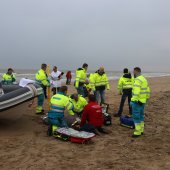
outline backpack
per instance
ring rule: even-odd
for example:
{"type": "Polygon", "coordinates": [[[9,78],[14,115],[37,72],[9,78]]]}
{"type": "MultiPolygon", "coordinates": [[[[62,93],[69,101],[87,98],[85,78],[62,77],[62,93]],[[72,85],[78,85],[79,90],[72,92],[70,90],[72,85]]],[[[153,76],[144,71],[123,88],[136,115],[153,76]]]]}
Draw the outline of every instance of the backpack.
{"type": "Polygon", "coordinates": [[[134,129],[135,125],[134,124],[133,118],[128,116],[121,116],[120,119],[120,125],[128,128],[134,129]]]}

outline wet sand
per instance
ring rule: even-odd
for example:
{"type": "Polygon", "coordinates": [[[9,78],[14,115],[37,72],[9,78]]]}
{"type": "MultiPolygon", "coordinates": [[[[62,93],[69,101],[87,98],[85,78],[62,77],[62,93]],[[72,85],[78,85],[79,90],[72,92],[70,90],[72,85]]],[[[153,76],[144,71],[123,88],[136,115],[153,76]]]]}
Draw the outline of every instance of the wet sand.
{"type": "MultiPolygon", "coordinates": [[[[93,139],[93,143],[88,144],[76,144],[68,142],[64,142],[47,136],[46,132],[47,126],[43,124],[39,116],[35,115],[34,111],[36,104],[35,102],[31,108],[22,106],[23,115],[17,120],[8,120],[0,119],[0,169],[11,170],[11,169],[30,170],[47,170],[59,169],[70,170],[78,169],[89,170],[105,170],[109,169],[122,170],[134,170],[138,169],[143,170],[145,169],[150,170],[170,170],[170,84],[170,77],[162,77],[160,78],[148,78],[152,92],[152,96],[146,108],[146,123],[145,134],[141,137],[137,139],[132,139],[131,137],[133,130],[125,128],[120,126],[118,118],[113,118],[113,125],[107,128],[112,132],[108,135],[104,135],[98,136],[93,139]]],[[[116,86],[117,88],[117,81],[111,81],[111,90],[107,92],[106,97],[107,103],[111,104],[109,112],[113,115],[117,111],[120,101],[120,97],[117,93],[116,86]]],[[[74,86],[69,86],[69,93],[74,92],[74,86]]],[[[124,110],[124,114],[128,113],[127,102],[124,110]]],[[[46,110],[47,108],[47,100],[46,102],[46,110]]]]}

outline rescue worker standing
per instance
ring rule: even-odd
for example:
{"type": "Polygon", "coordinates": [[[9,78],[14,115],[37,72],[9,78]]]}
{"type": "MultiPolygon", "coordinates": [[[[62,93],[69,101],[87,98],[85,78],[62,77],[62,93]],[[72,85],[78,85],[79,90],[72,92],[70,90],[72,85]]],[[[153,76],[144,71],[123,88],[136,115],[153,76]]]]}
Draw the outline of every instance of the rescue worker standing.
{"type": "Polygon", "coordinates": [[[16,80],[15,74],[14,76],[13,73],[14,72],[12,68],[9,68],[7,72],[8,73],[3,74],[2,79],[2,84],[5,85],[12,85],[16,80]]]}
{"type": "Polygon", "coordinates": [[[46,73],[47,66],[46,64],[42,64],[41,67],[41,68],[36,74],[35,79],[36,77],[36,81],[43,89],[43,91],[44,93],[38,96],[38,106],[36,108],[36,114],[43,114],[43,108],[44,100],[46,93],[46,89],[49,85],[50,87],[50,85],[47,74],[46,73]]]}
{"type": "Polygon", "coordinates": [[[120,95],[122,95],[120,104],[118,113],[113,116],[118,117],[120,117],[123,111],[124,104],[126,100],[126,98],[128,98],[129,112],[129,114],[132,114],[131,109],[130,103],[132,95],[133,78],[131,75],[131,73],[129,73],[127,68],[125,68],[124,71],[124,75],[119,79],[118,86],[118,90],[120,95]]]}
{"type": "Polygon", "coordinates": [[[66,96],[68,88],[66,87],[68,86],[61,86],[60,90],[56,95],[52,96],[51,101],[51,108],[49,112],[48,113],[48,120],[50,125],[49,132],[50,130],[49,134],[53,133],[58,127],[67,127],[67,123],[64,119],[64,113],[65,109],[67,109],[70,115],[74,116],[73,108],[73,104],[70,102],[69,97],[66,96]]]}
{"type": "Polygon", "coordinates": [[[83,68],[79,68],[76,70],[76,74],[75,87],[77,90],[78,94],[83,95],[81,96],[85,97],[84,85],[86,82],[86,77],[87,79],[86,74],[88,68],[88,64],[84,63],[82,67],[83,68]]]}
{"type": "Polygon", "coordinates": [[[134,76],[135,78],[133,87],[132,92],[131,104],[132,110],[132,114],[135,125],[135,130],[132,136],[133,137],[137,137],[141,136],[144,132],[144,111],[145,105],[147,101],[150,97],[150,89],[148,85],[148,81],[146,79],[142,74],[141,76],[141,69],[139,67],[135,67],[137,68],[134,68],[134,76]]]}
{"type": "Polygon", "coordinates": [[[70,97],[70,100],[72,103],[74,107],[72,108],[74,108],[73,111],[75,113],[80,117],[81,117],[84,107],[87,105],[87,102],[85,98],[80,95],[79,96],[76,92],[74,95],[73,93],[70,97]]]}
{"type": "Polygon", "coordinates": [[[109,90],[110,88],[109,81],[108,83],[108,78],[105,72],[104,71],[104,67],[100,67],[98,71],[97,72],[93,74],[93,80],[92,80],[94,84],[95,88],[95,93],[97,102],[100,103],[105,103],[105,89],[109,90]]]}

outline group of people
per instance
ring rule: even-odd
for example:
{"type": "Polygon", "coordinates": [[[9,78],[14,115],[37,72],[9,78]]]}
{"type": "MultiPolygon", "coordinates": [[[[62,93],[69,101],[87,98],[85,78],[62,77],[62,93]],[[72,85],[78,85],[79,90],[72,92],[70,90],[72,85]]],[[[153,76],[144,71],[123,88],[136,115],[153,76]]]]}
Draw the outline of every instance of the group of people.
{"type": "MultiPolygon", "coordinates": [[[[68,126],[64,118],[64,112],[66,108],[69,114],[73,115],[77,114],[81,119],[80,126],[80,130],[93,131],[99,130],[102,132],[104,131],[102,127],[104,121],[102,111],[100,104],[105,102],[105,91],[110,89],[108,78],[104,71],[104,67],[100,67],[96,72],[89,75],[87,75],[88,64],[84,63],[82,67],[76,70],[76,77],[74,86],[78,92],[67,97],[67,90],[68,90],[67,86],[61,86],[58,92],[52,96],[51,101],[51,109],[48,113],[48,117],[52,128],[52,132],[58,127],[63,127],[68,126]],[[86,101],[86,97],[88,97],[88,102],[86,101]]],[[[135,127],[134,134],[133,132],[133,137],[137,137],[141,136],[144,132],[144,109],[147,102],[150,96],[150,89],[147,81],[145,77],[141,73],[141,69],[138,67],[134,67],[134,75],[133,77],[126,67],[124,70],[124,75],[119,79],[118,86],[118,90],[120,95],[122,95],[119,110],[114,116],[116,117],[120,117],[123,111],[123,108],[126,98],[128,98],[129,112],[132,116],[134,121],[135,127]]],[[[48,81],[47,76],[45,81],[49,82],[48,81]]],[[[42,77],[42,85],[44,80],[42,77]]],[[[48,83],[44,83],[47,85],[48,87],[48,83]]],[[[44,70],[44,75],[46,75],[45,72],[44,70]]]]}
{"type": "MultiPolygon", "coordinates": [[[[75,115],[80,118],[78,129],[81,130],[97,133],[97,131],[105,133],[105,131],[103,127],[104,121],[101,104],[105,103],[105,91],[110,89],[110,87],[107,75],[104,70],[104,67],[101,67],[95,72],[87,75],[88,65],[87,63],[84,63],[81,68],[76,69],[76,76],[74,85],[77,92],[71,95],[67,95],[68,87],[61,84],[62,77],[64,73],[59,71],[55,65],[52,72],[48,77],[46,72],[47,64],[42,64],[40,70],[36,73],[35,77],[36,83],[40,85],[43,89],[43,93],[38,96],[38,103],[36,109],[36,114],[44,114],[43,106],[44,100],[46,96],[46,91],[47,87],[51,87],[53,95],[50,101],[51,108],[48,112],[48,117],[50,134],[53,134],[58,127],[68,127],[68,125],[64,115],[66,109],[71,116],[75,115]]],[[[132,136],[137,137],[141,136],[144,132],[144,109],[147,102],[150,97],[150,89],[147,81],[145,77],[141,74],[141,69],[138,67],[134,67],[134,75],[131,74],[127,68],[124,69],[124,73],[121,77],[118,82],[118,90],[120,95],[122,95],[120,104],[118,112],[113,116],[119,117],[123,114],[123,109],[126,98],[128,98],[129,110],[130,115],[132,115],[134,121],[135,127],[134,132],[132,136]]],[[[3,75],[2,79],[2,83],[7,85],[13,83],[16,79],[13,73],[13,69],[9,68],[6,74],[3,75]]],[[[71,83],[71,71],[68,71],[67,76],[66,86],[71,83]]]]}

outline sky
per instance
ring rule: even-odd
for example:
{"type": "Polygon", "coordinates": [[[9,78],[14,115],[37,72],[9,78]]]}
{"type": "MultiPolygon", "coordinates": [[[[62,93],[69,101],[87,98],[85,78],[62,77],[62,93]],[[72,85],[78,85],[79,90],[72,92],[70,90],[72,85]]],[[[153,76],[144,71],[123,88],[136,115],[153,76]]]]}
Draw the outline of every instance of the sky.
{"type": "Polygon", "coordinates": [[[143,71],[164,72],[170,72],[170,9],[170,0],[12,0],[0,0],[0,69],[10,67],[20,69],[38,69],[42,63],[46,63],[52,66],[57,65],[59,69],[69,69],[73,70],[81,66],[85,62],[89,64],[89,69],[94,70],[101,66],[105,66],[105,70],[121,70],[125,67],[131,69],[136,66],[141,67],[143,71]]]}

